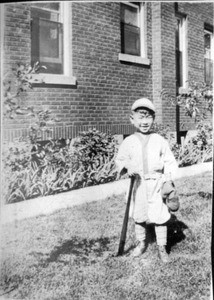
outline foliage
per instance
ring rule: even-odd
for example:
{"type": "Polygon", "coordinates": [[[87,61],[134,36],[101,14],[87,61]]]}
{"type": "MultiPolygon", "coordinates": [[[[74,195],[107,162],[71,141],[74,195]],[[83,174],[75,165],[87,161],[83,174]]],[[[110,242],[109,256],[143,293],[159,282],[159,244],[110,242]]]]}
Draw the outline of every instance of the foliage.
{"type": "Polygon", "coordinates": [[[41,139],[43,132],[50,133],[51,129],[49,125],[53,125],[57,120],[48,109],[35,110],[34,107],[27,107],[21,104],[24,100],[23,95],[33,88],[34,81],[33,76],[41,68],[46,68],[37,63],[32,67],[27,64],[20,64],[12,70],[12,74],[6,74],[4,82],[4,112],[5,120],[17,118],[18,115],[24,115],[30,118],[31,122],[28,137],[4,145],[3,152],[4,174],[2,181],[4,185],[3,193],[7,203],[14,202],[51,194],[72,189],[111,181],[117,178],[117,173],[114,161],[116,153],[116,143],[113,136],[92,129],[87,132],[82,132],[79,137],[73,140],[71,147],[69,140],[63,147],[60,141],[54,141],[50,139],[47,143],[43,143],[41,139]]]}
{"type": "Polygon", "coordinates": [[[32,106],[27,106],[23,103],[24,99],[23,95],[28,91],[33,89],[33,83],[40,83],[39,79],[34,79],[33,75],[37,73],[41,68],[47,68],[44,66],[40,66],[39,62],[36,62],[33,67],[28,64],[18,64],[16,68],[13,68],[11,73],[7,73],[3,82],[4,88],[4,106],[3,104],[4,112],[5,123],[10,119],[16,119],[20,115],[27,117],[31,120],[29,129],[29,133],[26,142],[29,143],[36,144],[41,137],[43,132],[50,133],[51,131],[50,125],[52,125],[59,120],[53,116],[51,112],[46,108],[41,109],[37,110],[32,106]]]}
{"type": "Polygon", "coordinates": [[[10,199],[22,199],[28,199],[28,198],[38,194],[35,190],[39,190],[33,180],[38,182],[38,178],[35,174],[40,173],[35,169],[34,158],[38,155],[39,157],[38,148],[38,142],[41,138],[43,132],[50,133],[51,130],[50,125],[54,124],[57,120],[48,109],[41,109],[36,111],[34,107],[27,107],[23,102],[27,92],[33,88],[33,83],[38,82],[39,81],[33,78],[33,74],[37,73],[41,68],[45,68],[45,66],[40,66],[38,62],[32,67],[28,64],[18,64],[16,68],[6,74],[4,80],[4,106],[3,104],[4,112],[4,122],[6,122],[10,119],[17,119],[19,115],[23,115],[31,119],[28,136],[17,139],[12,143],[5,142],[3,146],[3,171],[2,181],[4,184],[3,194],[10,203],[10,199]]]}
{"type": "Polygon", "coordinates": [[[165,125],[154,122],[153,125],[152,131],[158,134],[159,134],[166,139],[169,139],[169,130],[170,130],[169,126],[165,126],[165,125]]]}
{"type": "Polygon", "coordinates": [[[167,90],[162,90],[161,95],[162,99],[167,99],[170,104],[174,105],[178,105],[184,108],[187,116],[193,118],[196,122],[201,121],[207,118],[207,112],[211,113],[212,115],[213,109],[213,88],[212,84],[208,84],[203,82],[197,82],[191,81],[193,82],[189,82],[189,84],[188,88],[182,89],[180,89],[179,94],[177,97],[173,97],[168,94],[167,90]]]}
{"type": "Polygon", "coordinates": [[[87,131],[83,132],[72,142],[70,150],[71,150],[71,155],[73,158],[72,162],[76,169],[82,169],[83,173],[84,180],[87,185],[91,185],[114,180],[116,175],[115,170],[114,160],[116,153],[116,143],[114,137],[110,134],[104,133],[99,131],[95,129],[90,129],[87,131]],[[102,172],[99,175],[99,169],[102,172]]]}
{"type": "Polygon", "coordinates": [[[49,195],[82,187],[109,182],[117,179],[118,175],[115,163],[116,147],[116,143],[112,135],[100,132],[95,129],[91,129],[87,132],[82,132],[79,137],[70,142],[68,139],[63,145],[62,141],[55,141],[51,140],[45,143],[37,143],[32,147],[26,142],[14,144],[10,144],[4,152],[5,172],[4,177],[4,181],[8,182],[4,189],[4,197],[7,203],[11,203],[41,196],[49,195]]]}
{"type": "MultiPolygon", "coordinates": [[[[117,145],[112,134],[103,133],[95,129],[91,129],[82,133],[72,141],[68,140],[51,141],[44,143],[37,143],[32,148],[30,144],[25,141],[14,144],[9,144],[3,153],[5,165],[4,182],[4,197],[7,203],[11,203],[34,198],[40,196],[44,196],[79,188],[113,181],[119,177],[115,164],[115,157],[117,153],[117,145]]],[[[208,161],[212,159],[212,128],[209,124],[199,123],[197,133],[185,141],[184,145],[177,145],[175,141],[169,132],[169,128],[155,123],[154,130],[168,139],[171,148],[180,167],[195,164],[199,162],[208,161]]]]}
{"type": "Polygon", "coordinates": [[[212,146],[212,145],[213,127],[211,123],[199,122],[196,127],[197,131],[197,133],[195,137],[193,138],[193,142],[199,146],[203,150],[212,146]]]}
{"type": "Polygon", "coordinates": [[[212,160],[212,124],[207,122],[202,121],[197,123],[196,128],[196,133],[192,134],[192,136],[186,137],[182,145],[178,145],[172,133],[170,133],[169,127],[164,125],[155,123],[153,127],[153,131],[159,134],[168,140],[171,149],[177,161],[179,167],[189,166],[195,164],[203,162],[207,162],[212,160]]]}
{"type": "Polygon", "coordinates": [[[203,82],[196,82],[192,81],[194,82],[189,82],[188,88],[179,90],[179,95],[176,97],[171,97],[166,90],[162,90],[161,95],[162,98],[168,100],[169,104],[173,105],[177,105],[184,108],[187,116],[188,116],[195,120],[197,133],[190,138],[186,138],[183,145],[179,145],[174,142],[171,142],[171,148],[178,162],[179,166],[184,166],[194,164],[200,162],[208,161],[212,160],[212,125],[206,121],[208,112],[211,115],[213,111],[213,88],[212,84],[207,84],[203,82]]]}
{"type": "Polygon", "coordinates": [[[5,76],[3,83],[4,89],[4,107],[3,105],[4,111],[4,117],[8,118],[13,119],[18,115],[27,115],[31,116],[32,111],[32,107],[20,106],[20,98],[23,92],[26,92],[33,88],[32,85],[35,81],[33,78],[33,74],[37,73],[41,68],[45,68],[45,66],[40,66],[38,62],[33,65],[33,67],[28,64],[17,64],[17,67],[12,69],[12,72],[8,72],[5,76]]]}

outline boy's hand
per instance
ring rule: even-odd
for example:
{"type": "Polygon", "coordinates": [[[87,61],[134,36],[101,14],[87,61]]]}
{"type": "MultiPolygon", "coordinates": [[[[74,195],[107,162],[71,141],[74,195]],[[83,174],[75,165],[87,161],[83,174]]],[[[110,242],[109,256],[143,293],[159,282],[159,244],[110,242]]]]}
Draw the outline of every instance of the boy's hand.
{"type": "Polygon", "coordinates": [[[139,167],[137,165],[131,164],[129,164],[126,166],[127,170],[129,176],[134,176],[138,174],[139,174],[139,167]]]}
{"type": "Polygon", "coordinates": [[[167,181],[165,182],[164,183],[162,189],[162,196],[165,200],[166,198],[171,192],[175,190],[175,187],[173,181],[167,181]]]}

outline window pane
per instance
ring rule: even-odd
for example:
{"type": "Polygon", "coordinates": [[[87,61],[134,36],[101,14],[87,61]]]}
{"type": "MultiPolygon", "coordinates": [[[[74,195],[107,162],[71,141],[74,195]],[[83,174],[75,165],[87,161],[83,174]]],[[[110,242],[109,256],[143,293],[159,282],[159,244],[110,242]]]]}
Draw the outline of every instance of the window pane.
{"type": "Polygon", "coordinates": [[[179,87],[185,86],[187,79],[186,63],[187,61],[186,54],[187,48],[186,50],[185,31],[185,18],[177,18],[177,24],[175,30],[175,44],[176,52],[175,50],[176,60],[176,85],[177,91],[179,87]]]}
{"type": "Polygon", "coordinates": [[[179,44],[179,31],[180,25],[180,21],[178,18],[177,23],[175,35],[176,39],[175,38],[176,44],[176,50],[179,50],[180,49],[179,44]]]}
{"type": "Polygon", "coordinates": [[[37,8],[32,8],[31,13],[31,17],[34,18],[40,18],[54,21],[58,22],[59,20],[59,13],[57,12],[55,12],[44,10],[37,8]]]}
{"type": "Polygon", "coordinates": [[[205,57],[207,58],[211,58],[211,35],[209,33],[205,33],[204,38],[204,43],[205,57]]]}
{"type": "Polygon", "coordinates": [[[31,24],[32,28],[31,35],[31,48],[32,64],[38,61],[41,65],[45,65],[47,68],[47,70],[41,68],[41,72],[46,73],[63,74],[63,31],[61,23],[54,22],[46,20],[36,18],[33,19],[31,24]]]}
{"type": "Polygon", "coordinates": [[[137,5],[133,6],[131,5],[121,4],[121,52],[127,54],[140,56],[140,35],[139,16],[139,6],[137,5]]]}
{"type": "Polygon", "coordinates": [[[204,72],[205,78],[204,78],[206,83],[209,83],[213,81],[213,64],[212,57],[211,48],[212,32],[207,32],[207,30],[204,34],[204,68],[204,72]]]}
{"type": "Polygon", "coordinates": [[[62,24],[50,21],[40,19],[39,34],[39,42],[40,40],[39,49],[40,61],[46,65],[47,67],[47,72],[50,73],[56,73],[60,69],[62,74],[63,72],[62,68],[63,62],[63,51],[62,47],[63,43],[63,39],[62,24]]]}
{"type": "Polygon", "coordinates": [[[59,58],[62,53],[60,35],[61,37],[62,33],[60,29],[62,29],[61,24],[59,23],[54,22],[40,19],[39,22],[40,27],[39,34],[40,45],[39,46],[40,53],[40,57],[48,57],[54,59],[59,59],[59,58]]]}
{"type": "Polygon", "coordinates": [[[210,83],[213,82],[213,63],[211,59],[209,59],[205,58],[205,81],[206,83],[210,83]]]}
{"type": "Polygon", "coordinates": [[[42,69],[39,71],[43,73],[58,74],[63,74],[64,70],[63,69],[63,24],[59,22],[60,18],[60,2],[52,2],[50,3],[35,3],[31,8],[31,59],[32,65],[36,62],[40,62],[40,64],[46,66],[48,70],[42,69]]]}
{"type": "Polygon", "coordinates": [[[121,30],[122,46],[122,53],[141,56],[140,55],[140,28],[129,25],[123,24],[122,22],[121,26],[121,30]]]}
{"type": "Polygon", "coordinates": [[[135,7],[127,5],[122,4],[121,7],[121,21],[124,23],[136,26],[139,26],[138,19],[138,7],[135,7]]]}
{"type": "Polygon", "coordinates": [[[59,11],[60,7],[60,3],[58,2],[52,2],[50,3],[34,3],[33,6],[35,7],[39,7],[45,9],[54,10],[59,11]]]}

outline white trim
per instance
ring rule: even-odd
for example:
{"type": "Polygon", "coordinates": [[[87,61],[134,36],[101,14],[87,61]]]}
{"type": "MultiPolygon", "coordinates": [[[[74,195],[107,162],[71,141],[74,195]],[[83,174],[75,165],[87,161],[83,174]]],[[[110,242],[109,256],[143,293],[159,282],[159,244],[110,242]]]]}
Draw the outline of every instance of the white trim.
{"type": "Polygon", "coordinates": [[[188,38],[187,29],[187,18],[182,16],[180,17],[181,16],[177,17],[180,21],[179,32],[179,49],[182,53],[182,68],[183,86],[182,84],[181,88],[187,88],[188,84],[188,56],[187,51],[188,47],[187,42],[188,38]]]}
{"type": "Polygon", "coordinates": [[[76,78],[72,76],[68,76],[55,74],[49,74],[42,73],[38,74],[34,74],[32,77],[32,83],[36,84],[40,84],[42,83],[46,84],[63,85],[75,85],[76,83],[76,78]]]}
{"type": "MultiPolygon", "coordinates": [[[[146,7],[146,4],[144,2],[140,3],[139,4],[138,9],[139,7],[138,14],[138,19],[140,31],[140,56],[121,53],[119,53],[119,60],[122,61],[130,62],[145,65],[150,65],[150,61],[147,56],[147,40],[146,36],[147,28],[146,7]]],[[[137,6],[131,3],[122,1],[121,3],[127,5],[134,7],[136,7],[137,6]]]]}
{"type": "Polygon", "coordinates": [[[63,32],[64,32],[63,39],[63,74],[56,74],[44,73],[33,75],[33,80],[35,79],[41,81],[42,81],[47,84],[62,85],[75,85],[76,83],[76,79],[77,78],[73,77],[72,70],[72,46],[71,42],[72,38],[72,12],[71,14],[72,8],[72,3],[68,1],[59,1],[61,5],[60,6],[60,12],[62,16],[63,32]]]}
{"type": "Polygon", "coordinates": [[[214,48],[214,35],[212,31],[210,30],[204,29],[204,33],[206,33],[210,35],[210,39],[211,45],[210,43],[211,49],[210,47],[211,58],[213,61],[214,57],[214,52],[213,54],[214,48]]]}
{"type": "MultiPolygon", "coordinates": [[[[44,10],[50,12],[59,13],[60,14],[61,13],[61,9],[57,10],[51,9],[52,8],[43,7],[41,8],[38,6],[34,4],[40,4],[41,3],[42,5],[43,1],[35,1],[37,2],[32,2],[32,5],[31,6],[36,8],[44,10]]],[[[57,1],[55,2],[59,2],[61,1],[57,1]]],[[[47,2],[49,1],[44,1],[47,2]]]]}
{"type": "Polygon", "coordinates": [[[118,57],[120,61],[123,61],[133,63],[145,65],[150,65],[150,60],[148,58],[144,57],[136,56],[127,54],[119,53],[119,57],[118,57]]]}
{"type": "Polygon", "coordinates": [[[63,14],[64,20],[64,43],[63,47],[64,55],[64,74],[67,76],[71,76],[72,74],[72,46],[71,42],[72,38],[72,12],[71,14],[72,8],[72,3],[70,2],[64,2],[63,8],[64,10],[63,14]]]}
{"type": "Polygon", "coordinates": [[[139,13],[140,21],[140,51],[141,57],[147,57],[147,53],[146,40],[146,26],[145,9],[145,5],[142,3],[140,3],[140,9],[139,13]]]}
{"type": "Polygon", "coordinates": [[[214,60],[214,52],[213,54],[214,50],[214,35],[212,31],[211,33],[211,59],[214,60]]]}

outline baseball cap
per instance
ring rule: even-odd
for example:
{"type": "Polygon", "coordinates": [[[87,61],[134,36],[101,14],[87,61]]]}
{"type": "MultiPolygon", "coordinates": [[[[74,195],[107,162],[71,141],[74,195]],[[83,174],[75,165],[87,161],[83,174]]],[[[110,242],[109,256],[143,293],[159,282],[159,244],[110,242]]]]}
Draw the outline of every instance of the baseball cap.
{"type": "Polygon", "coordinates": [[[143,107],[149,109],[155,113],[155,107],[154,105],[149,99],[145,98],[141,98],[137,100],[133,103],[133,104],[131,108],[132,111],[134,111],[138,108],[143,107]]]}

